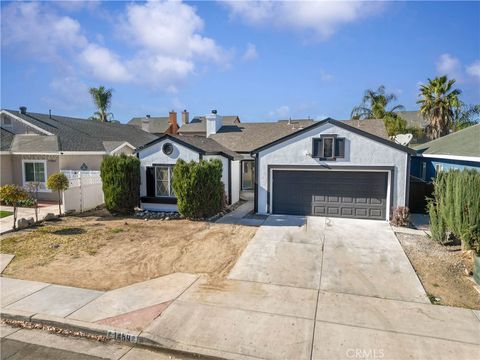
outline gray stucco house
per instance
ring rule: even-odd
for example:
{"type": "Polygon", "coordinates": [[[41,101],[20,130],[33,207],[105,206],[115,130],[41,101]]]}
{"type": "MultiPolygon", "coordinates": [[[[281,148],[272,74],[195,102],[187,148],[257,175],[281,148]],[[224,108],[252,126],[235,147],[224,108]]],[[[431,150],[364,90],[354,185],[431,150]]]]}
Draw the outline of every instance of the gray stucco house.
{"type": "Polygon", "coordinates": [[[225,124],[223,118],[215,113],[205,116],[205,135],[190,134],[180,128],[178,137],[166,135],[138,149],[137,153],[142,165],[142,182],[141,187],[142,207],[153,210],[176,210],[176,199],[170,187],[172,175],[171,169],[178,159],[198,161],[202,159],[219,158],[224,165],[222,179],[230,202],[234,203],[241,197],[254,200],[255,210],[261,214],[322,215],[387,220],[395,206],[405,206],[408,198],[409,160],[414,151],[389,140],[382,120],[357,120],[339,121],[331,119],[316,121],[309,119],[270,122],[225,124]]]}
{"type": "Polygon", "coordinates": [[[157,136],[146,132],[135,126],[113,123],[104,123],[84,119],[61,116],[57,115],[28,112],[24,106],[18,110],[1,109],[1,141],[0,162],[1,168],[0,185],[9,184],[15,184],[23,186],[30,182],[40,182],[39,200],[56,200],[56,195],[51,193],[45,186],[46,180],[50,174],[65,170],[99,170],[103,157],[109,154],[132,154],[139,147],[157,138],[157,136]]]}

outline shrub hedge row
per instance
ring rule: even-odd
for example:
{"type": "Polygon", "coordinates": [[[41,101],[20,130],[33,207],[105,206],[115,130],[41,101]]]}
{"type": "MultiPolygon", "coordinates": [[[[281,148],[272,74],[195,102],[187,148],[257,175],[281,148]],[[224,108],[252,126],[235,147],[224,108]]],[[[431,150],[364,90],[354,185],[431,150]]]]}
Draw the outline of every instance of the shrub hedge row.
{"type": "Polygon", "coordinates": [[[101,166],[102,189],[103,188],[106,209],[112,213],[125,214],[132,214],[135,207],[139,205],[140,201],[139,188],[140,190],[140,163],[139,159],[133,156],[127,156],[123,154],[119,156],[106,156],[103,160],[101,166]]]}
{"type": "Polygon", "coordinates": [[[480,172],[473,170],[452,170],[447,172],[439,172],[434,181],[434,198],[429,201],[428,206],[432,236],[436,241],[445,242],[446,232],[450,232],[462,242],[462,248],[466,250],[473,249],[480,255],[480,172]]]}
{"type": "Polygon", "coordinates": [[[212,216],[220,212],[225,207],[225,196],[224,185],[221,180],[222,174],[222,165],[221,161],[216,159],[208,161],[202,160],[199,162],[192,161],[188,163],[180,159],[173,168],[173,181],[172,185],[177,199],[178,210],[184,217],[195,219],[200,219],[212,216]]]}

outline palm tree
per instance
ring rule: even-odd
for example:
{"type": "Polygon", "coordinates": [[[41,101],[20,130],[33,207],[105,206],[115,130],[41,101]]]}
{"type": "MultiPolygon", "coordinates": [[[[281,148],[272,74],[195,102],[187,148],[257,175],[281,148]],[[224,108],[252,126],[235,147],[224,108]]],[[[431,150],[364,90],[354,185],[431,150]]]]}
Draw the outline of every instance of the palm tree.
{"type": "Polygon", "coordinates": [[[462,105],[459,99],[461,91],[452,87],[456,81],[455,79],[448,79],[446,75],[432,79],[428,79],[428,83],[420,86],[420,95],[421,99],[416,102],[421,105],[420,110],[423,116],[428,122],[426,128],[427,136],[431,139],[435,139],[448,134],[451,127],[454,116],[454,111],[462,105]]]}
{"type": "Polygon", "coordinates": [[[390,103],[397,100],[396,95],[392,93],[388,95],[385,91],[385,86],[381,85],[376,91],[369,89],[366,90],[362,100],[362,104],[353,108],[351,115],[352,119],[383,119],[386,117],[395,117],[397,116],[396,112],[404,109],[403,105],[396,105],[389,109],[386,108],[390,103]]]}
{"type": "Polygon", "coordinates": [[[94,103],[98,110],[94,114],[94,116],[90,117],[91,120],[95,120],[103,122],[107,122],[113,118],[113,113],[107,111],[110,108],[113,89],[107,89],[103,86],[99,86],[97,89],[93,87],[88,90],[90,94],[94,103]]]}

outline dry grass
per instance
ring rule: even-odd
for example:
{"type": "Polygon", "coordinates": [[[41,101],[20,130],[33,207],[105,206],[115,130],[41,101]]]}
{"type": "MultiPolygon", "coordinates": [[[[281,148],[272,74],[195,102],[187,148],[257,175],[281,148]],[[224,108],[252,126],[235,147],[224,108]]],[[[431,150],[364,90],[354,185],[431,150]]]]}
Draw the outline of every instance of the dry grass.
{"type": "Polygon", "coordinates": [[[439,244],[430,238],[425,236],[419,236],[397,233],[396,235],[403,247],[430,298],[437,299],[436,304],[469,308],[474,309],[480,309],[480,294],[475,290],[473,282],[466,275],[471,265],[468,254],[458,251],[451,251],[446,247],[439,244]]]}
{"type": "Polygon", "coordinates": [[[200,273],[208,275],[212,280],[220,279],[226,276],[255,232],[256,228],[237,225],[219,224],[181,220],[170,221],[129,219],[112,217],[102,214],[99,216],[67,217],[58,222],[27,231],[3,237],[0,247],[2,253],[14,254],[15,258],[2,274],[18,278],[100,290],[108,290],[176,272],[200,273]]]}

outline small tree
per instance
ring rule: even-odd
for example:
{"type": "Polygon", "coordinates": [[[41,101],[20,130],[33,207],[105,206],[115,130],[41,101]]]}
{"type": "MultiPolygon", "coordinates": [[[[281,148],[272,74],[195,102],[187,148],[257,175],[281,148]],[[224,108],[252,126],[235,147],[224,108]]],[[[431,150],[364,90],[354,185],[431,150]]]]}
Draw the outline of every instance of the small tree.
{"type": "Polygon", "coordinates": [[[17,210],[18,205],[20,201],[28,199],[28,194],[26,190],[16,185],[5,185],[0,187],[0,200],[6,204],[13,207],[13,229],[16,230],[17,210]]]}
{"type": "Polygon", "coordinates": [[[221,180],[222,174],[222,164],[220,160],[193,162],[187,163],[182,160],[178,160],[173,170],[173,187],[177,200],[179,212],[186,217],[196,219],[209,217],[218,213],[225,207],[225,200],[224,185],[221,180]]]}
{"type": "Polygon", "coordinates": [[[69,181],[65,174],[61,173],[56,173],[51,175],[50,175],[47,180],[47,185],[46,183],[47,188],[57,192],[58,193],[59,209],[59,216],[63,215],[62,214],[61,210],[62,196],[61,196],[63,191],[67,190],[69,186],[69,181]]]}
{"type": "Polygon", "coordinates": [[[113,213],[126,214],[130,214],[134,212],[135,207],[139,205],[140,199],[140,163],[139,159],[133,156],[128,156],[123,154],[119,156],[108,156],[103,159],[101,166],[102,187],[105,199],[105,205],[108,210],[113,213]]]}
{"type": "Polygon", "coordinates": [[[25,187],[28,192],[29,192],[30,196],[34,201],[35,219],[36,222],[38,222],[38,192],[40,184],[39,182],[29,182],[25,187]]]}

